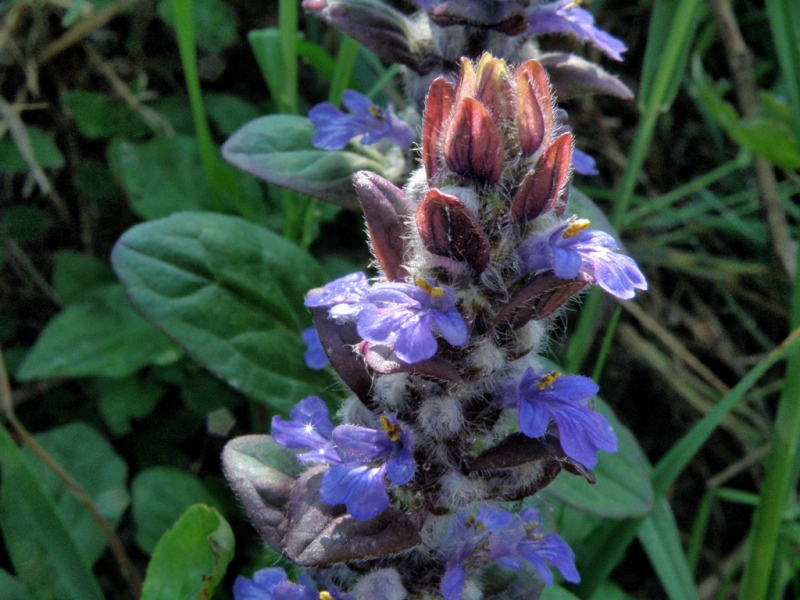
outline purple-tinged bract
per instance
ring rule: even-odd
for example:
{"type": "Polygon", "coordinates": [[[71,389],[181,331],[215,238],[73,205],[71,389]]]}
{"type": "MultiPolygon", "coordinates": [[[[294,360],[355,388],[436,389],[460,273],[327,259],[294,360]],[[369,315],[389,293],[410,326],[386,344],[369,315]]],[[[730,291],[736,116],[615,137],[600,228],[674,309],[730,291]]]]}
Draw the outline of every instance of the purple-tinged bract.
{"type": "Polygon", "coordinates": [[[330,102],[323,102],[312,108],[308,116],[317,129],[312,141],[315,147],[326,150],[341,150],[354,138],[360,136],[360,143],[366,145],[374,144],[381,140],[386,140],[400,147],[405,151],[409,151],[413,136],[410,127],[395,115],[391,109],[383,109],[374,104],[369,98],[353,90],[346,90],[343,95],[343,103],[348,112],[342,111],[330,102]]]}
{"type": "Polygon", "coordinates": [[[616,252],[618,245],[612,236],[602,231],[588,229],[590,222],[584,219],[572,219],[563,222],[554,227],[535,236],[521,247],[520,253],[528,269],[533,272],[550,269],[559,277],[565,279],[572,279],[582,275],[586,280],[598,285],[607,292],[622,300],[634,298],[636,289],[646,290],[648,286],[646,280],[633,259],[623,254],[616,252]]]}
{"type": "Polygon", "coordinates": [[[404,283],[377,283],[368,293],[368,303],[361,309],[358,319],[358,332],[365,340],[375,343],[392,345],[397,356],[406,363],[413,364],[432,357],[439,347],[432,330],[434,325],[445,339],[454,346],[464,346],[468,340],[468,328],[455,305],[455,295],[450,287],[437,285],[434,280],[419,278],[415,285],[404,283]]]}

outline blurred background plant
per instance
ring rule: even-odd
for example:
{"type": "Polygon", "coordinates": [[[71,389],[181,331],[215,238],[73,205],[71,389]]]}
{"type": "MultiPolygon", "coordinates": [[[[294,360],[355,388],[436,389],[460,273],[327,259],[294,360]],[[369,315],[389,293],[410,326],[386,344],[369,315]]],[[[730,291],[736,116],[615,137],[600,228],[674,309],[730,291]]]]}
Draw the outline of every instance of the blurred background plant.
{"type": "MultiPolygon", "coordinates": [[[[263,114],[304,115],[321,100],[339,103],[345,89],[356,89],[379,104],[404,109],[400,71],[291,2],[253,3],[236,0],[13,1],[0,5],[0,269],[0,344],[10,381],[0,380],[5,427],[0,428],[0,598],[111,598],[229,596],[234,577],[279,562],[264,549],[223,480],[218,457],[228,436],[265,431],[273,414],[284,414],[302,397],[317,392],[334,407],[341,391],[331,373],[305,367],[300,332],[312,322],[301,304],[305,290],[367,265],[362,215],[260,182],[222,162],[219,147],[243,124],[263,114]],[[206,211],[243,219],[250,224],[206,235],[187,217],[177,217],[186,240],[185,269],[196,276],[203,300],[149,299],[160,328],[183,341],[180,347],[138,315],[109,265],[110,248],[126,229],[182,211],[206,211]],[[192,325],[178,333],[171,309],[182,313],[192,325]]],[[[580,319],[566,319],[563,341],[551,351],[567,371],[595,376],[603,396],[643,450],[641,468],[652,484],[645,490],[614,471],[590,493],[560,479],[548,493],[561,535],[575,548],[582,584],[550,590],[551,598],[800,598],[800,526],[795,493],[800,461],[800,358],[791,332],[800,325],[800,298],[795,289],[800,153],[800,12],[791,0],[739,1],[709,0],[596,0],[588,6],[601,26],[629,45],[625,61],[610,67],[637,94],[634,102],[600,96],[565,102],[579,145],[597,159],[598,177],[577,176],[575,186],[604,210],[649,278],[650,292],[633,302],[615,304],[594,293],[586,296],[580,319]]],[[[568,38],[546,39],[556,49],[582,49],[568,38]]],[[[380,167],[380,158],[367,152],[359,159],[380,167]]],[[[301,169],[309,155],[281,168],[301,169]]]]}

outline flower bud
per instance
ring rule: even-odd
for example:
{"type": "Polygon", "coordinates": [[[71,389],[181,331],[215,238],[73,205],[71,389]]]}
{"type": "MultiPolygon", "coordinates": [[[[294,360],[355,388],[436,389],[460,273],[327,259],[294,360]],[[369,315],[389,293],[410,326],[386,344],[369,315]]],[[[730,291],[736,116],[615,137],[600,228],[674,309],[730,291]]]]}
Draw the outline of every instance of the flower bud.
{"type": "Polygon", "coordinates": [[[521,64],[516,73],[517,113],[517,124],[519,132],[520,151],[525,155],[533,155],[541,148],[542,144],[549,142],[553,128],[553,112],[549,81],[543,67],[533,59],[521,64]]]}
{"type": "Polygon", "coordinates": [[[420,236],[426,248],[432,253],[468,263],[479,273],[483,272],[489,264],[490,256],[489,243],[480,223],[463,203],[455,197],[444,194],[436,189],[431,189],[421,201],[416,213],[416,221],[420,236]]]}
{"type": "Polygon", "coordinates": [[[511,212],[514,219],[518,222],[526,222],[550,211],[554,206],[560,196],[568,178],[572,152],[572,137],[570,133],[565,133],[560,136],[547,148],[535,167],[525,178],[519,188],[512,202],[511,212]]]}
{"type": "Polygon", "coordinates": [[[448,167],[456,173],[464,177],[496,183],[502,174],[504,153],[503,140],[498,129],[486,108],[473,98],[469,97],[463,99],[457,106],[447,131],[444,143],[444,156],[448,167]]]}
{"type": "Polygon", "coordinates": [[[402,191],[390,182],[374,173],[361,171],[354,175],[355,188],[365,216],[368,232],[375,256],[389,281],[403,280],[408,274],[403,265],[407,249],[402,218],[411,214],[413,207],[402,191]]]}
{"type": "Polygon", "coordinates": [[[445,121],[449,116],[454,102],[455,94],[453,86],[445,79],[441,77],[433,81],[427,96],[425,106],[422,139],[422,160],[428,180],[438,172],[437,156],[440,145],[445,121]]]}

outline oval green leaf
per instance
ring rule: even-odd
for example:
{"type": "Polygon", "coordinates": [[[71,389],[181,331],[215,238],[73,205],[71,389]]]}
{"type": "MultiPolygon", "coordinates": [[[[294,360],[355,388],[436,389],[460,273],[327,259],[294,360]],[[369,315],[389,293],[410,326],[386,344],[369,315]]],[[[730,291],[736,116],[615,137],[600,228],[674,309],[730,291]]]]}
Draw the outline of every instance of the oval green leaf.
{"type": "Polygon", "coordinates": [[[158,542],[147,570],[141,600],[208,600],[224,575],[234,551],[234,535],[229,525],[219,512],[212,508],[199,504],[190,507],[177,522],[158,542]]]}
{"type": "Polygon", "coordinates": [[[329,375],[310,370],[303,361],[304,346],[298,334],[311,321],[302,302],[307,290],[322,285],[324,278],[320,267],[312,257],[287,240],[263,228],[238,218],[208,213],[182,213],[134,227],[122,236],[112,254],[112,264],[125,285],[134,304],[149,320],[182,346],[196,360],[237,389],[254,398],[262,400],[277,410],[288,411],[295,402],[331,383],[329,375]]]}

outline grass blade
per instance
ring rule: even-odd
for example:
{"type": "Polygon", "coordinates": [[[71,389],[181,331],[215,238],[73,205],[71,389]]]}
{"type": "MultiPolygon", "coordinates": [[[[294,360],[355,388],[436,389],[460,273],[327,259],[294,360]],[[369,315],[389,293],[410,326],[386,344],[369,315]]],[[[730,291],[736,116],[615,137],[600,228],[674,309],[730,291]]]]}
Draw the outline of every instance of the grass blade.
{"type": "Polygon", "coordinates": [[[692,577],[681,545],[676,523],[668,501],[662,498],[656,505],[651,515],[645,519],[639,532],[638,536],[663,586],[671,600],[697,600],[697,595],[692,577]]]}

